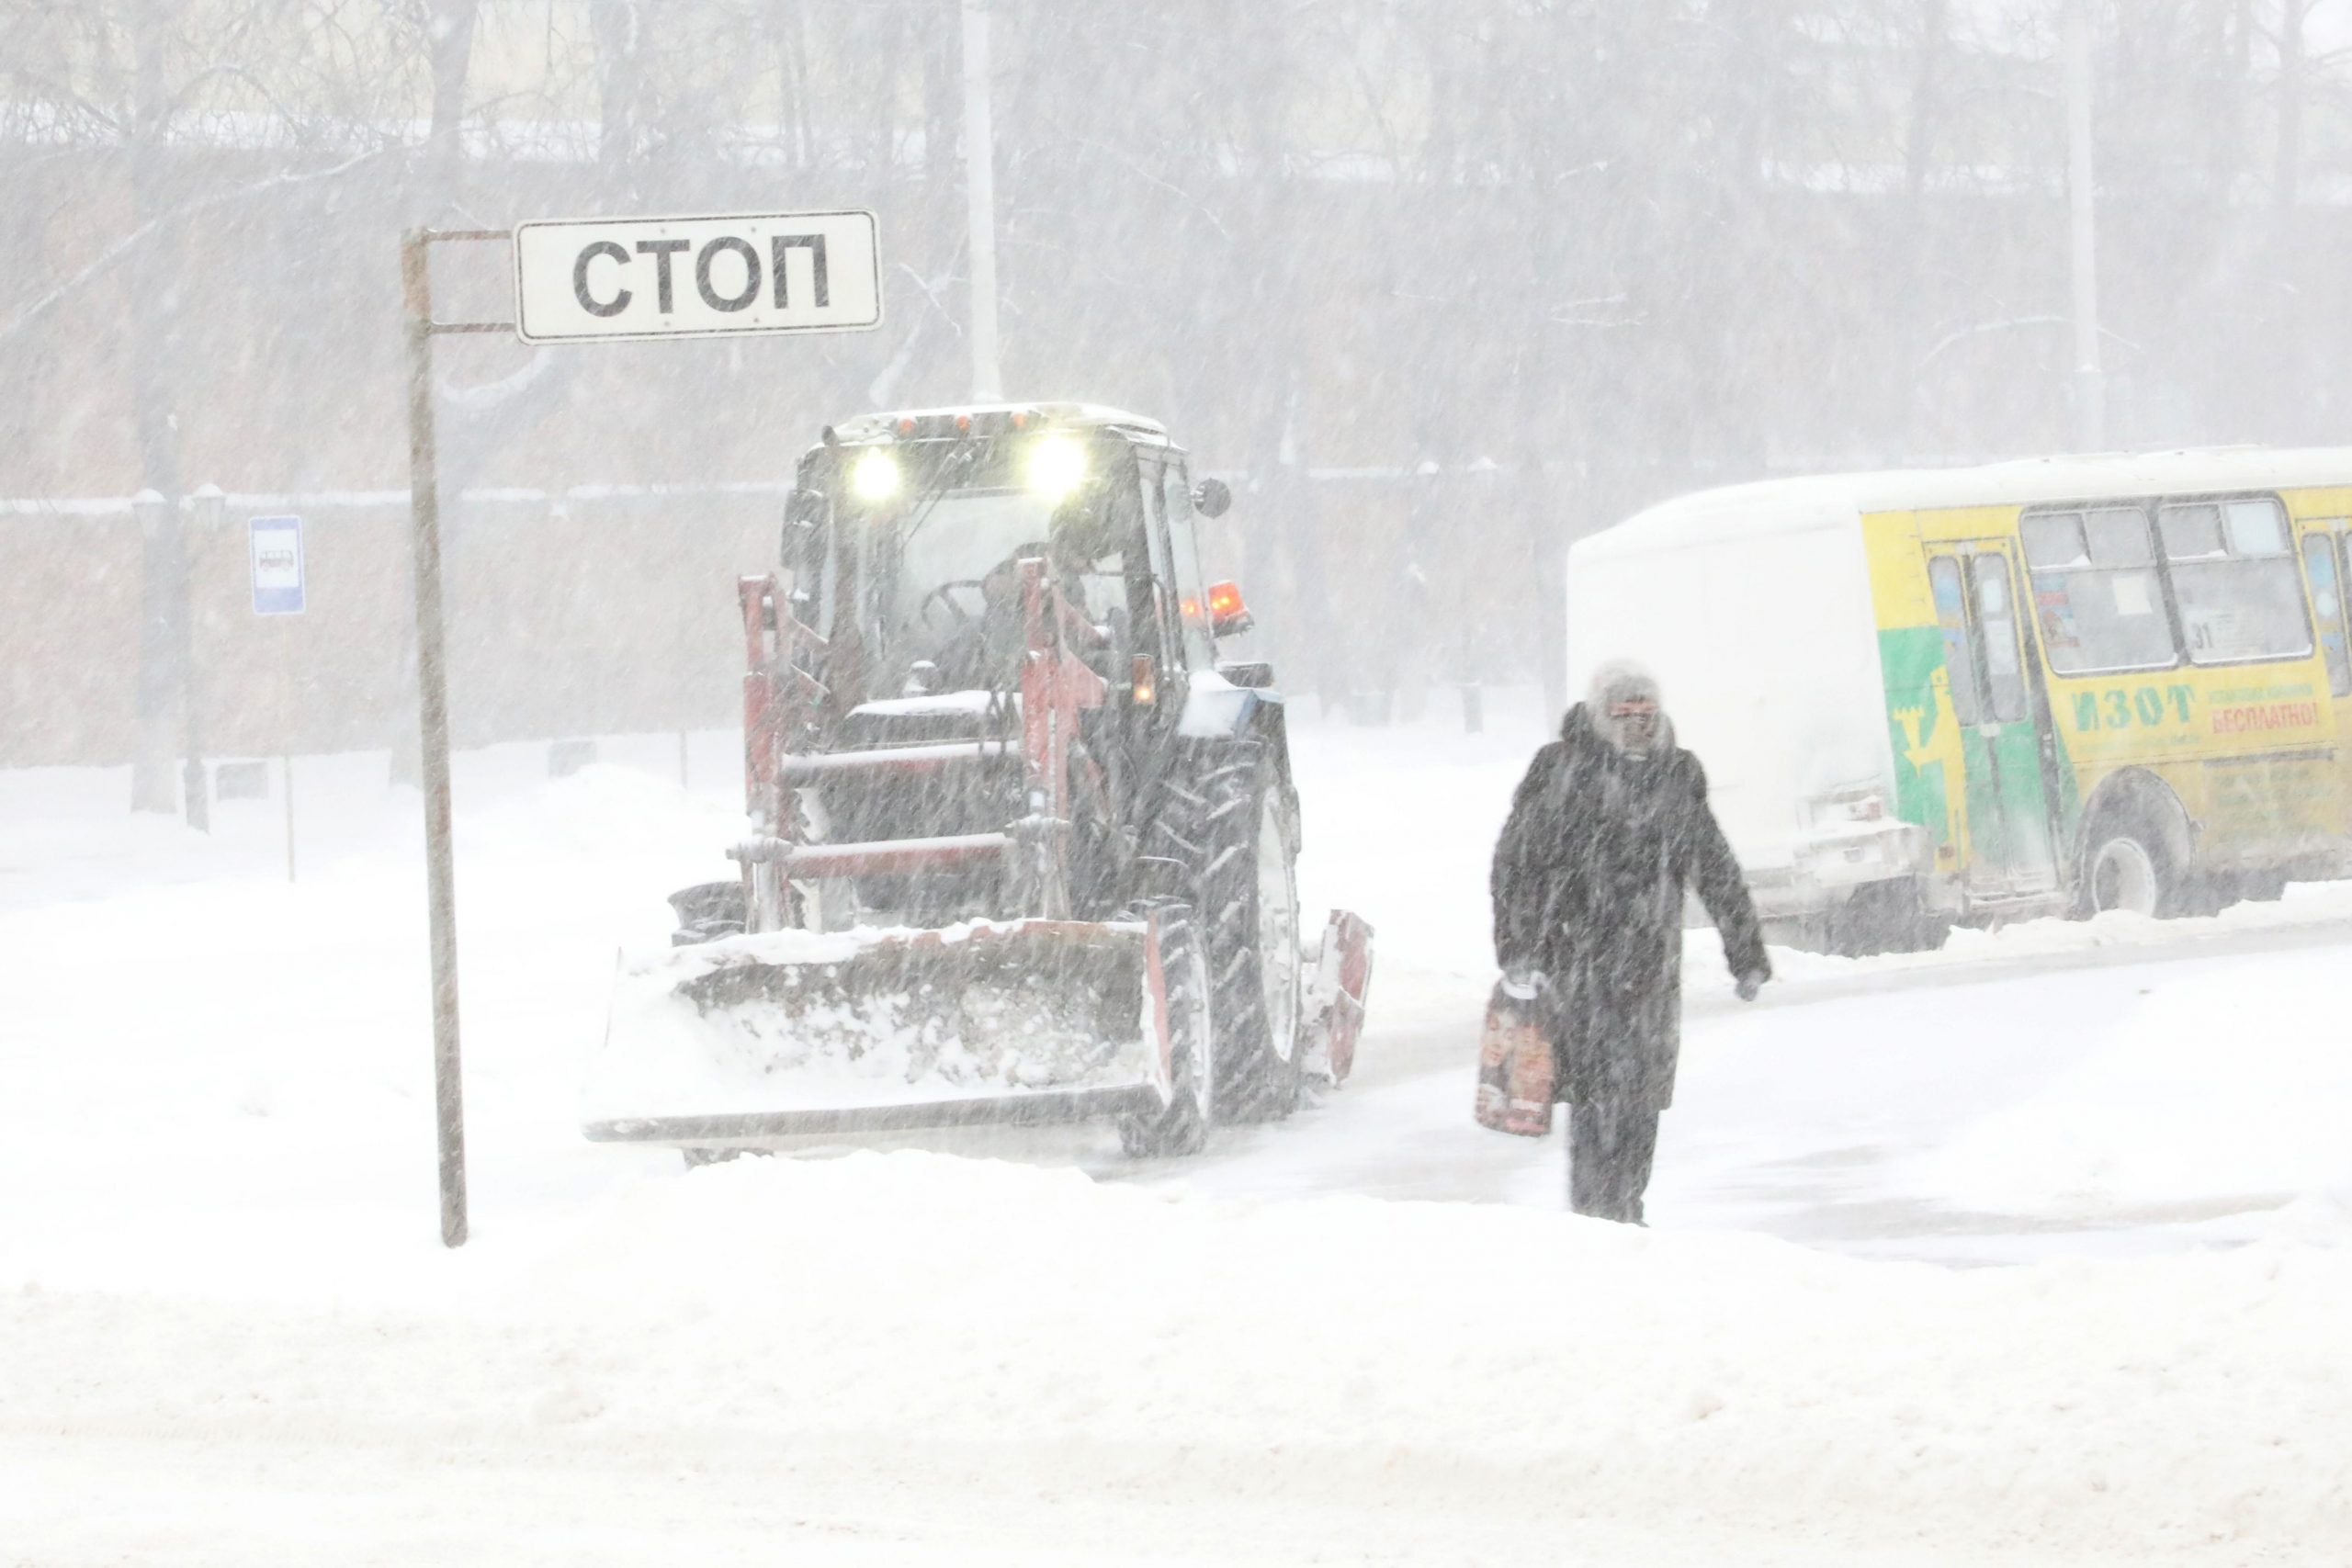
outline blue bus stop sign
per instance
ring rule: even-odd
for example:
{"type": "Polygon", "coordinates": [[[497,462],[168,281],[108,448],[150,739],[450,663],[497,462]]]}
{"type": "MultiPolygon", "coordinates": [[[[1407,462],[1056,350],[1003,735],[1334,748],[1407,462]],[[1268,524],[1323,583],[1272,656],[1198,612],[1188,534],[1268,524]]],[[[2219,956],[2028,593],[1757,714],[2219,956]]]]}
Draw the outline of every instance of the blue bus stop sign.
{"type": "Polygon", "coordinates": [[[300,614],[306,609],[301,520],[297,516],[254,517],[248,524],[254,612],[261,615],[300,614]]]}

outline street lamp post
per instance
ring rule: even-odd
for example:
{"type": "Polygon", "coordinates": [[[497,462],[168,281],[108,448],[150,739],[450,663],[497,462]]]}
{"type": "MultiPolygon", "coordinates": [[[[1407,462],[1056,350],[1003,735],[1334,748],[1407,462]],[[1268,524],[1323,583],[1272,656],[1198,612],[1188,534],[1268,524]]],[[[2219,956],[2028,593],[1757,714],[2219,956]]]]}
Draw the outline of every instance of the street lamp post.
{"type": "Polygon", "coordinates": [[[961,8],[969,267],[969,328],[972,367],[972,396],[977,402],[997,401],[1004,396],[998,353],[997,284],[993,206],[993,155],[988,0],[963,0],[961,8]]]}
{"type": "Polygon", "coordinates": [[[2074,441],[2077,450],[2097,451],[2107,446],[2105,389],[2101,368],[2096,263],[2092,100],[2093,85],[2089,0],[2070,0],[2065,11],[2063,50],[2064,60],[2069,152],[2070,243],[2075,367],[2073,383],[2074,441]]]}
{"type": "Polygon", "coordinates": [[[185,672],[185,699],[183,714],[184,783],[188,826],[201,831],[209,831],[209,793],[204,756],[205,748],[198,671],[194,656],[195,584],[198,541],[218,536],[226,513],[226,496],[218,486],[208,482],[196,490],[184,503],[183,585],[187,590],[180,615],[182,667],[185,672]]]}
{"type": "Polygon", "coordinates": [[[201,754],[198,688],[193,659],[193,568],[190,530],[184,510],[157,490],[145,489],[130,502],[150,558],[164,564],[150,572],[151,592],[142,636],[140,750],[133,772],[134,810],[170,811],[169,761],[172,746],[169,703],[175,694],[180,704],[184,808],[189,827],[209,832],[209,795],[201,754]]]}
{"type": "Polygon", "coordinates": [[[130,499],[130,509],[138,525],[142,554],[144,592],[141,600],[136,703],[138,721],[131,776],[133,811],[169,814],[176,805],[171,780],[173,742],[170,706],[176,672],[171,664],[174,636],[168,584],[176,581],[176,563],[170,558],[177,540],[168,527],[172,512],[163,493],[147,488],[130,499]]]}

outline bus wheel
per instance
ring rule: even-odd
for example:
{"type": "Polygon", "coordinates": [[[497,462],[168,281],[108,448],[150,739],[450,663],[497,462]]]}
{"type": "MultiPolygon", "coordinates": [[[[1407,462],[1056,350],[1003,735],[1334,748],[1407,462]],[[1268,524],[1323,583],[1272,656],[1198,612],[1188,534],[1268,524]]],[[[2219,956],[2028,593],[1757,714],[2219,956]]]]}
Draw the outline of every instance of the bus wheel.
{"type": "Polygon", "coordinates": [[[2232,901],[2275,902],[2282,898],[2290,878],[2286,871],[2278,868],[2239,872],[2232,880],[2229,890],[2232,901]]]}
{"type": "Polygon", "coordinates": [[[2159,857],[2131,828],[2112,828],[2101,835],[2088,854],[2078,900],[2084,917],[2118,910],[2152,917],[2168,912],[2165,873],[2159,857]]]}
{"type": "Polygon", "coordinates": [[[1917,883],[1907,878],[1863,885],[1824,916],[1826,938],[1819,950],[1845,956],[1860,957],[1887,953],[1932,951],[1942,947],[1952,927],[1949,917],[1925,908],[1917,883]]]}

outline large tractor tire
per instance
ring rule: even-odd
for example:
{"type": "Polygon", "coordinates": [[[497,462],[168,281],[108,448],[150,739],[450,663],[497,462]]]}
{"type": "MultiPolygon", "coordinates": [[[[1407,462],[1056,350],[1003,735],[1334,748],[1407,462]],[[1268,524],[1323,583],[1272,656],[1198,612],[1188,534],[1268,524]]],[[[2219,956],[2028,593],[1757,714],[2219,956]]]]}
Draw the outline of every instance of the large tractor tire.
{"type": "Polygon", "coordinates": [[[1194,902],[1205,939],[1216,1047],[1218,1118],[1229,1122],[1276,1120],[1287,1116],[1298,1103],[1302,1074],[1299,1023],[1303,992],[1295,865],[1300,833],[1295,800],[1270,747],[1247,739],[1194,753],[1204,763],[1192,778],[1170,783],[1161,827],[1176,840],[1171,848],[1194,868],[1194,902]]]}
{"type": "Polygon", "coordinates": [[[1216,1057],[1210,1011],[1210,980],[1207,962],[1192,912],[1182,905],[1163,905],[1158,908],[1159,947],[1171,1045],[1170,1075],[1174,1090],[1169,1102],[1154,1114],[1121,1118],[1119,1129],[1123,1149],[1133,1157],[1182,1156],[1198,1153],[1204,1144],[1214,1113],[1216,1057]]]}

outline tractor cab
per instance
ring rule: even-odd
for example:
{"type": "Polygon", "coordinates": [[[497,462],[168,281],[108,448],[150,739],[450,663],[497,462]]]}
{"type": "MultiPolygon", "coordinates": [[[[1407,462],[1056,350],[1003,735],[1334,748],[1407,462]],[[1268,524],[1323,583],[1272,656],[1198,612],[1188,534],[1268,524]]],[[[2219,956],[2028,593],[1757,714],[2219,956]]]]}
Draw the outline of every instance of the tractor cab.
{"type": "Polygon", "coordinates": [[[1176,680],[1213,660],[1209,619],[1192,530],[1194,515],[1224,510],[1224,487],[1212,481],[1194,492],[1180,454],[1155,422],[1087,405],[1044,405],[873,415],[841,424],[802,459],[783,546],[796,615],[827,641],[832,719],[911,717],[983,706],[986,694],[1017,691],[1025,640],[1023,561],[1043,561],[1060,644],[1102,679],[1126,688],[1139,667],[1176,680]]]}
{"type": "MultiPolygon", "coordinates": [[[[814,756],[894,754],[907,766],[887,789],[815,763],[794,801],[813,834],[865,841],[978,834],[1030,816],[1035,768],[1047,767],[1069,839],[1063,856],[1072,907],[1098,918],[1130,901],[1147,782],[1163,773],[1189,687],[1215,660],[1209,594],[1201,584],[1193,520],[1225,510],[1225,487],[1213,481],[1193,491],[1182,457],[1156,422],[1090,405],[1044,404],[876,414],[840,423],[802,457],[784,533],[784,604],[789,624],[806,629],[799,665],[811,681],[792,747],[814,756]],[[977,742],[984,757],[917,773],[904,749],[977,742]],[[1049,762],[1027,727],[1050,722],[1057,728],[1049,762]]],[[[985,862],[958,870],[873,870],[829,894],[835,910],[854,902],[858,918],[931,922],[998,912],[1003,895],[997,867],[985,862]]]]}

